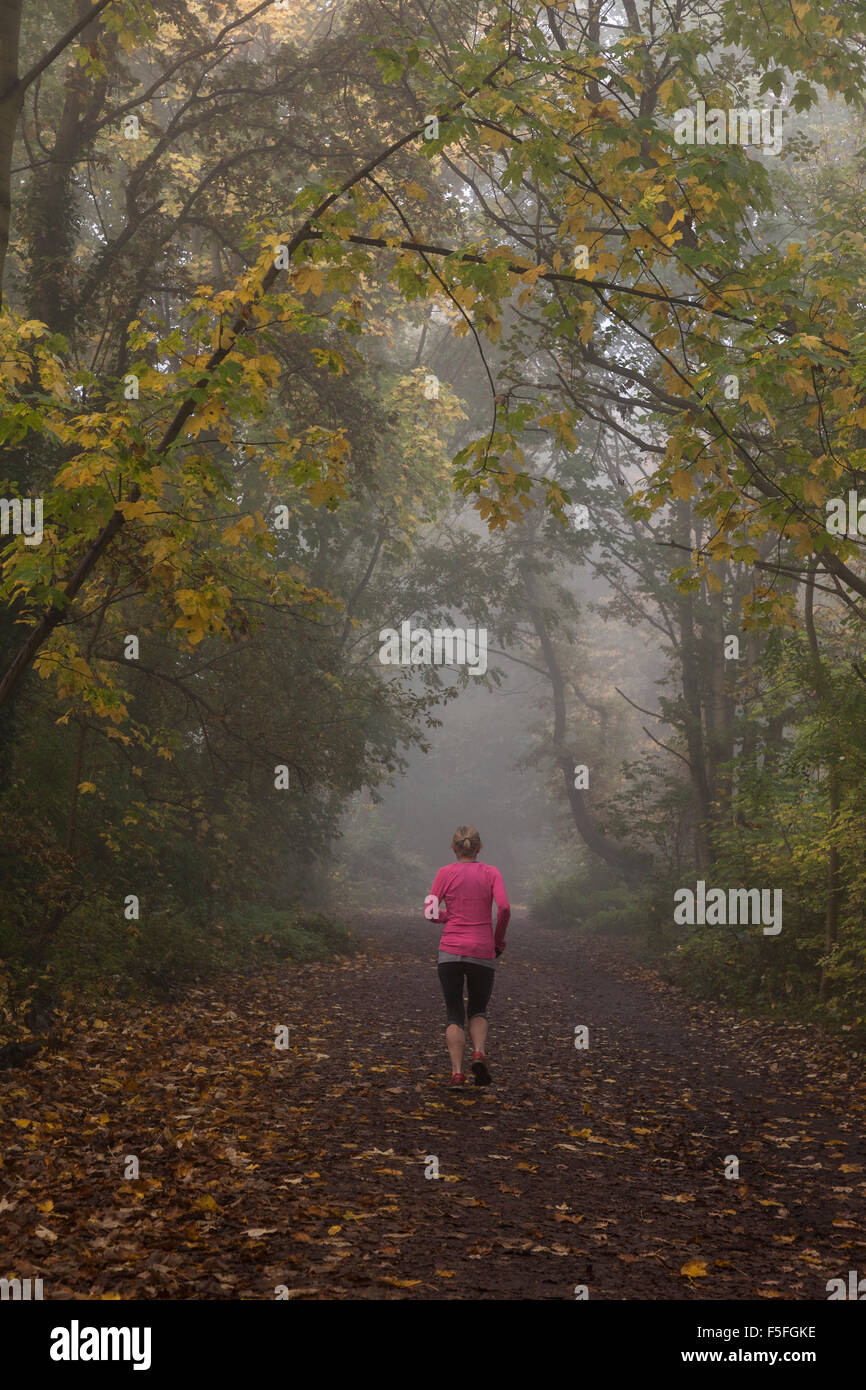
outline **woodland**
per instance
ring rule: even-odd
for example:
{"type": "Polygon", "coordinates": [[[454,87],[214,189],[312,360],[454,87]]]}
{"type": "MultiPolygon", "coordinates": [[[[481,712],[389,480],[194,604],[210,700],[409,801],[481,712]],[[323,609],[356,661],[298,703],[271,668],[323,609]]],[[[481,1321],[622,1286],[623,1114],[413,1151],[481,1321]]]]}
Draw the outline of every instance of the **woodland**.
{"type": "Polygon", "coordinates": [[[78,997],[172,997],[215,972],[352,954],[345,912],[370,896],[364,865],[379,852],[380,900],[417,910],[435,867],[402,830],[386,791],[434,742],[442,720],[465,708],[471,738],[531,770],[525,799],[512,805],[538,850],[520,893],[539,925],[627,938],[685,988],[864,1038],[866,591],[857,492],[866,465],[863,7],[845,0],[825,10],[804,0],[559,0],[553,3],[398,0],[0,0],[0,492],[3,496],[0,604],[0,1000],[6,1041],[43,1029],[78,997]],[[486,628],[492,654],[485,674],[380,665],[380,631],[415,625],[486,628]],[[696,883],[782,891],[783,930],[679,928],[673,894],[696,883]],[[701,109],[772,111],[781,144],[680,140],[676,114],[701,109]],[[518,710],[506,698],[514,671],[536,682],[518,710]]]}

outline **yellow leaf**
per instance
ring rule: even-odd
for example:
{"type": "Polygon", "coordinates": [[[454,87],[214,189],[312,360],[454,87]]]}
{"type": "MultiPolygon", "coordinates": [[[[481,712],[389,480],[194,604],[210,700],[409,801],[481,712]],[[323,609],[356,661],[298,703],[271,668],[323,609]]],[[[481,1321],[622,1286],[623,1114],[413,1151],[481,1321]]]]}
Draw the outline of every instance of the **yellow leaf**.
{"type": "Polygon", "coordinates": [[[707,1262],[693,1261],[682,1266],[680,1272],[681,1275],[691,1278],[707,1277],[707,1262]]]}
{"type": "Polygon", "coordinates": [[[775,422],[766,404],[761,397],[753,393],[745,393],[741,398],[743,402],[751,406],[754,411],[763,413],[766,418],[772,427],[775,428],[775,422]]]}
{"type": "Polygon", "coordinates": [[[524,282],[531,285],[536,283],[539,276],[547,272],[547,267],[545,263],[533,266],[521,274],[520,279],[524,282]]]}
{"type": "Polygon", "coordinates": [[[193,1204],[194,1208],[203,1211],[215,1211],[219,1210],[218,1204],[212,1196],[208,1195],[197,1199],[193,1204]]]}
{"type": "Polygon", "coordinates": [[[509,137],[507,133],[487,127],[483,127],[481,131],[481,140],[483,144],[497,151],[509,143],[509,137]]]}
{"type": "Polygon", "coordinates": [[[807,475],[803,479],[803,492],[805,500],[811,503],[818,505],[822,503],[824,496],[824,489],[820,482],[816,479],[807,475]]]}
{"type": "Polygon", "coordinates": [[[324,280],[320,271],[313,267],[305,267],[298,272],[294,278],[294,288],[299,293],[310,292],[317,296],[322,294],[324,287],[324,280]]]}
{"type": "Polygon", "coordinates": [[[418,1279],[414,1280],[402,1280],[388,1276],[382,1276],[380,1281],[394,1287],[406,1289],[415,1287],[421,1284],[422,1281],[418,1279]]]}
{"type": "Polygon", "coordinates": [[[687,500],[695,494],[696,488],[690,473],[684,469],[678,469],[671,474],[671,488],[675,497],[687,500]]]}

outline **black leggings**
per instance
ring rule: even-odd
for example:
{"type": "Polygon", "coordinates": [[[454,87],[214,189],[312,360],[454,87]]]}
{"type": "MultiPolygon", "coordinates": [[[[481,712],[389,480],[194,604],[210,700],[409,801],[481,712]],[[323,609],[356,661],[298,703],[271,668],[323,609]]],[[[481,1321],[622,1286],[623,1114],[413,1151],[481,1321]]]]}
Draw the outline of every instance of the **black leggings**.
{"type": "Polygon", "coordinates": [[[438,963],[438,973],[445,999],[448,1025],[453,1024],[463,1028],[465,1021],[464,998],[464,976],[468,997],[468,1015],[470,1020],[474,1017],[486,1017],[486,1010],[492,991],[495,972],[494,968],[461,961],[438,963]]]}

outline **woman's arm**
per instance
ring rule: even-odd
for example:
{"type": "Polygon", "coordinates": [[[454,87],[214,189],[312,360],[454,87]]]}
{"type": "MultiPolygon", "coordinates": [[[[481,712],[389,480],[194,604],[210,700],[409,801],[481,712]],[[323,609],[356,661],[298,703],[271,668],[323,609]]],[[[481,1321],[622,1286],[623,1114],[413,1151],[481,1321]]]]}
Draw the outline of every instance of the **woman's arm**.
{"type": "Polygon", "coordinates": [[[444,870],[440,869],[435,876],[430,893],[425,900],[424,913],[426,920],[443,923],[447,920],[447,910],[444,897],[445,879],[444,870]]]}
{"type": "Polygon", "coordinates": [[[510,919],[511,911],[503,879],[499,871],[491,866],[492,872],[492,886],[493,897],[497,907],[497,921],[494,940],[497,953],[505,949],[507,927],[510,919]]]}

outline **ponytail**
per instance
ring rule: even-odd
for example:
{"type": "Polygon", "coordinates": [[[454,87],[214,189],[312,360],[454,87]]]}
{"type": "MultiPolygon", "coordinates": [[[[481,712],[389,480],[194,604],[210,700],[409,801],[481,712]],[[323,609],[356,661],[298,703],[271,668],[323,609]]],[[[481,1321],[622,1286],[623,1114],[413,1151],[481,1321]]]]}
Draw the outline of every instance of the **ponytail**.
{"type": "Polygon", "coordinates": [[[453,852],[459,857],[470,858],[477,855],[483,847],[478,829],[472,826],[460,825],[454,833],[451,844],[453,852]]]}

